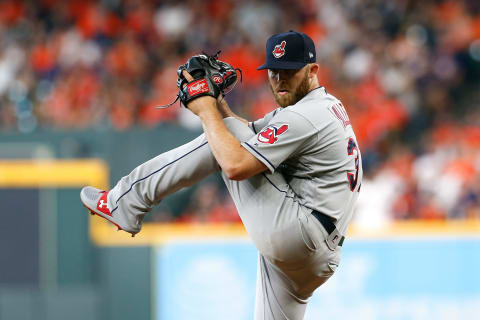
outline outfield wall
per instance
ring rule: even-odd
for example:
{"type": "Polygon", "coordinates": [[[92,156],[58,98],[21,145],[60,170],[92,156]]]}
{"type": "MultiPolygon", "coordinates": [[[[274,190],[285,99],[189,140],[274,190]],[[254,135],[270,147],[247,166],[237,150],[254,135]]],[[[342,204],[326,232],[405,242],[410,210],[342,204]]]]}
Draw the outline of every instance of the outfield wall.
{"type": "MultiPolygon", "coordinates": [[[[421,233],[416,236],[395,235],[378,237],[348,237],[343,247],[342,262],[333,277],[322,287],[315,292],[307,309],[306,319],[366,319],[371,320],[476,319],[480,304],[480,237],[463,233],[453,235],[450,231],[443,235],[425,236],[421,233]]],[[[154,255],[154,320],[182,320],[186,319],[207,320],[221,319],[242,320],[252,319],[254,302],[257,260],[257,252],[251,243],[245,239],[216,241],[199,239],[173,242],[156,248],[154,255]]]]}

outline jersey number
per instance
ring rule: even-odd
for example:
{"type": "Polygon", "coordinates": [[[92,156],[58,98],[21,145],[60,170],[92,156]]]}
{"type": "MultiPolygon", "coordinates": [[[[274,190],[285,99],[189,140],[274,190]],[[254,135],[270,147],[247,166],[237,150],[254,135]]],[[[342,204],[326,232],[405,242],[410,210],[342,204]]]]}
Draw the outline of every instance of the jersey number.
{"type": "Polygon", "coordinates": [[[347,149],[348,155],[355,155],[355,174],[347,172],[347,178],[349,182],[351,191],[353,192],[354,191],[358,181],[359,161],[359,151],[356,143],[354,139],[350,138],[348,142],[347,149]]]}

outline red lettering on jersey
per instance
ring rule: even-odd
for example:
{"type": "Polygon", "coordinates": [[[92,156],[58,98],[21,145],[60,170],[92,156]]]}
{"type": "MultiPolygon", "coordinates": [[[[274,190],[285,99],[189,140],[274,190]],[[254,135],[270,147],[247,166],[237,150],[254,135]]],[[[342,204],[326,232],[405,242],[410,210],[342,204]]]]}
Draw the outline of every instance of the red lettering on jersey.
{"type": "Polygon", "coordinates": [[[336,118],[340,120],[345,129],[348,125],[351,125],[348,115],[344,107],[341,103],[334,104],[331,108],[336,118]]]}
{"type": "Polygon", "coordinates": [[[261,131],[257,136],[257,139],[259,142],[271,144],[275,143],[278,140],[278,136],[282,134],[288,130],[288,126],[289,125],[285,124],[279,127],[273,126],[268,126],[261,131]]]}

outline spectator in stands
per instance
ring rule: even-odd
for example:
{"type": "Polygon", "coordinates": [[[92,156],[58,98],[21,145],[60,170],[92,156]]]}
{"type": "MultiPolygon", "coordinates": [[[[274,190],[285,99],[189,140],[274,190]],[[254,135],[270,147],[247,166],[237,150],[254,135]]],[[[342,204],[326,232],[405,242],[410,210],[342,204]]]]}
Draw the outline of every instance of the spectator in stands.
{"type": "Polygon", "coordinates": [[[176,69],[188,56],[202,51],[213,52],[224,48],[221,58],[243,69],[244,81],[228,97],[238,114],[253,118],[276,108],[262,79],[265,75],[255,70],[263,53],[263,44],[267,35],[293,28],[308,33],[317,43],[321,80],[334,94],[343,97],[363,151],[365,173],[371,178],[365,183],[364,194],[379,195],[371,205],[385,217],[382,221],[393,219],[428,218],[442,219],[478,216],[479,204],[480,139],[478,135],[480,100],[480,6],[476,0],[410,1],[274,1],[191,0],[183,1],[66,1],[56,0],[28,1],[3,0],[0,6],[0,128],[29,133],[41,128],[75,129],[110,128],[121,131],[137,126],[152,127],[162,122],[175,122],[186,127],[200,129],[200,124],[176,106],[160,112],[152,107],[169,102],[176,94],[176,69]]]}

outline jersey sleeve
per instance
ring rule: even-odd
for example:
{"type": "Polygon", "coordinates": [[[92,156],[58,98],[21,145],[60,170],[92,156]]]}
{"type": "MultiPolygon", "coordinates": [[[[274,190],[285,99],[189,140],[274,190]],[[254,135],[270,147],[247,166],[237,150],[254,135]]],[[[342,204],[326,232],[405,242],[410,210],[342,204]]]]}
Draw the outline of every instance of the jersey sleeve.
{"type": "Polygon", "coordinates": [[[303,116],[295,112],[284,110],[272,117],[269,123],[260,130],[257,134],[247,141],[242,142],[242,146],[260,161],[265,164],[272,173],[273,173],[278,166],[288,158],[301,152],[313,140],[317,139],[317,134],[318,130],[303,116]]]}
{"type": "Polygon", "coordinates": [[[248,123],[249,126],[255,133],[256,134],[264,128],[271,120],[281,109],[282,108],[277,108],[264,116],[263,118],[248,123]]]}

